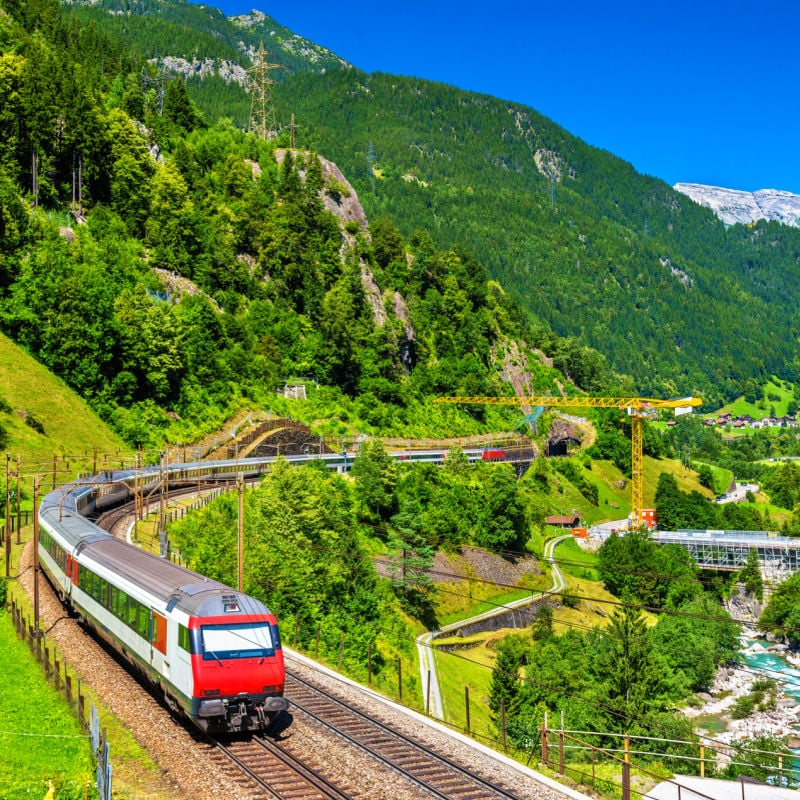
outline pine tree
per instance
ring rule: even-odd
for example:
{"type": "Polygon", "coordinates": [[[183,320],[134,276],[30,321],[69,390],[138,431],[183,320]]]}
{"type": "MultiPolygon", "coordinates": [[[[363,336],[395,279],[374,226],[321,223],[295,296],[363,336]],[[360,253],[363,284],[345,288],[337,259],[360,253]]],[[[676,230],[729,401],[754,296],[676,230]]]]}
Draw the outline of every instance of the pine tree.
{"type": "Polygon", "coordinates": [[[759,601],[763,598],[763,581],[760,568],[760,563],[756,548],[751,548],[748,553],[745,564],[738,574],[738,581],[743,584],[748,592],[756,596],[759,601]]]}

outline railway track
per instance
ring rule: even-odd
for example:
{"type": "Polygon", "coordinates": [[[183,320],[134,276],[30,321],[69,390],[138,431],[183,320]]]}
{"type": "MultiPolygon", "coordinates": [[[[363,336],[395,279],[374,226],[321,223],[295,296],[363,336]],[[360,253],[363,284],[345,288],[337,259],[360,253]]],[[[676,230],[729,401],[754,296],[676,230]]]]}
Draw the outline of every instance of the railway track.
{"type": "Polygon", "coordinates": [[[217,742],[215,750],[234,764],[237,769],[249,779],[247,791],[254,785],[253,800],[261,797],[280,800],[352,800],[348,787],[340,787],[324,777],[318,770],[288,752],[278,743],[269,738],[255,736],[246,740],[238,740],[227,743],[217,742]]]}
{"type": "MultiPolygon", "coordinates": [[[[410,790],[396,795],[433,797],[442,800],[518,800],[525,795],[485,777],[464,763],[460,763],[359,710],[287,668],[286,675],[286,695],[290,701],[296,723],[301,715],[327,739],[342,741],[362,753],[361,758],[370,772],[390,770],[410,790]]],[[[242,791],[235,796],[256,800],[363,800],[371,795],[366,787],[349,785],[337,758],[315,758],[310,744],[295,737],[281,737],[279,728],[274,725],[266,734],[228,741],[213,741],[210,758],[242,791]]],[[[131,505],[103,515],[102,527],[118,535],[132,509],[131,505]]]]}
{"type": "Polygon", "coordinates": [[[287,668],[286,677],[286,695],[291,701],[293,712],[304,714],[400,774],[409,781],[424,789],[428,795],[445,800],[518,800],[519,795],[507,786],[497,784],[465,766],[354,708],[327,691],[312,684],[287,668]]]}

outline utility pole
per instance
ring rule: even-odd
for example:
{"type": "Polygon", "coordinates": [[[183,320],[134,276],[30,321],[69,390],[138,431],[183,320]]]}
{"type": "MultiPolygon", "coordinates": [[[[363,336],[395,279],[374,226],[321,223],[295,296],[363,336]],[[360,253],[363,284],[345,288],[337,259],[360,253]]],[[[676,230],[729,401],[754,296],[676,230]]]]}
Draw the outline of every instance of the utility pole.
{"type": "Polygon", "coordinates": [[[243,593],[244,553],[244,506],[243,502],[244,486],[244,478],[243,473],[239,472],[237,476],[238,508],[238,591],[243,593]]]}
{"type": "Polygon", "coordinates": [[[272,87],[275,83],[270,74],[271,70],[280,68],[284,65],[268,63],[262,40],[252,67],[246,70],[249,77],[251,96],[251,106],[248,130],[255,133],[260,139],[267,140],[276,134],[277,126],[272,95],[272,87]]]}
{"type": "Polygon", "coordinates": [[[11,543],[10,528],[10,460],[11,456],[9,452],[6,453],[6,466],[5,479],[6,493],[5,516],[5,554],[6,558],[5,567],[5,577],[10,578],[11,543]]]}
{"type": "Polygon", "coordinates": [[[33,497],[34,510],[33,529],[34,553],[33,551],[34,565],[34,627],[37,632],[39,631],[39,558],[38,554],[39,546],[38,502],[39,488],[38,475],[34,476],[33,497]]]}
{"type": "Polygon", "coordinates": [[[163,104],[165,93],[165,85],[168,80],[172,79],[173,73],[162,65],[157,76],[151,76],[146,67],[142,67],[141,78],[142,84],[145,89],[152,87],[156,88],[155,99],[157,103],[158,115],[163,117],[163,104]]]}

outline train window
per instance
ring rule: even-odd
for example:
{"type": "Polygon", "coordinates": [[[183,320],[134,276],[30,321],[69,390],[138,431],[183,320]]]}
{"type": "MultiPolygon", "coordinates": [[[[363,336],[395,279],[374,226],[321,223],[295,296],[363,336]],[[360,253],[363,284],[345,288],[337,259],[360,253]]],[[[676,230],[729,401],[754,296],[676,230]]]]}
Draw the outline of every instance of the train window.
{"type": "Polygon", "coordinates": [[[138,603],[131,597],[126,597],[125,614],[125,623],[135,631],[136,627],[137,607],[138,603]]]}
{"type": "Polygon", "coordinates": [[[275,646],[272,640],[270,623],[262,623],[247,623],[228,625],[210,625],[201,627],[201,637],[204,660],[214,660],[263,657],[268,656],[273,656],[275,646]]]}
{"type": "Polygon", "coordinates": [[[148,609],[144,606],[138,603],[137,628],[137,632],[144,638],[150,640],[150,632],[151,628],[150,621],[150,614],[148,609]]]}
{"type": "Polygon", "coordinates": [[[110,606],[110,584],[104,579],[100,579],[100,588],[98,600],[104,607],[109,608],[110,606]]]}
{"type": "Polygon", "coordinates": [[[188,652],[191,652],[191,642],[190,633],[188,629],[183,625],[179,625],[178,639],[178,643],[181,648],[188,652]]]}

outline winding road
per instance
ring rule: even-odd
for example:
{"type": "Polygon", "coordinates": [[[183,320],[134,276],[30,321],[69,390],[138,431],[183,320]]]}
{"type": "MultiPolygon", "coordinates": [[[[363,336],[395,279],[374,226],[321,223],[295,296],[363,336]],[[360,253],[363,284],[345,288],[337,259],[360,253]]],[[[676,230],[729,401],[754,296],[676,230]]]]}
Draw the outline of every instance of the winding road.
{"type": "Polygon", "coordinates": [[[442,699],[436,670],[435,649],[432,644],[433,639],[446,634],[452,634],[464,626],[502,614],[514,609],[540,602],[545,597],[562,592],[565,587],[565,580],[555,560],[555,549],[563,541],[572,537],[570,533],[550,539],[545,545],[543,558],[550,563],[553,583],[550,589],[502,605],[470,618],[451,623],[435,631],[428,631],[418,636],[416,640],[419,658],[421,684],[426,702],[427,714],[437,719],[443,719],[442,699]]]}

